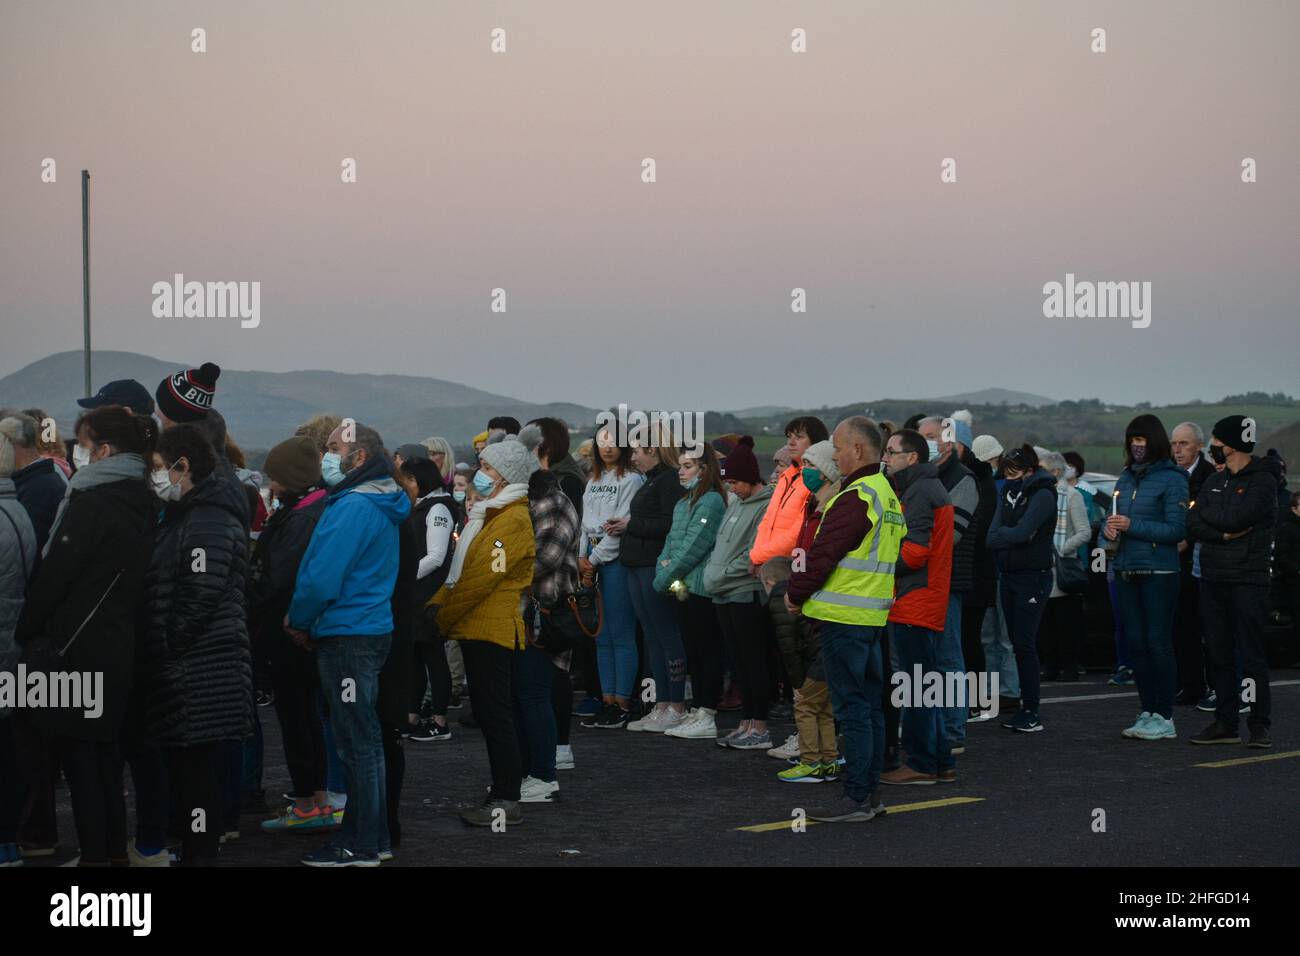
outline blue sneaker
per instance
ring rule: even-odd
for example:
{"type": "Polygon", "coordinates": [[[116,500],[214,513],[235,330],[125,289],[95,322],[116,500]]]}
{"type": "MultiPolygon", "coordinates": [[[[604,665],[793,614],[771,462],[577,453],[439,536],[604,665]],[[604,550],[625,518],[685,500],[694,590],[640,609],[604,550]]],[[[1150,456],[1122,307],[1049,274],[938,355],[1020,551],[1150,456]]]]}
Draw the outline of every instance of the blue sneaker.
{"type": "Polygon", "coordinates": [[[1130,686],[1135,684],[1135,679],[1132,669],[1128,667],[1120,667],[1113,676],[1109,679],[1108,684],[1112,686],[1130,686]]]}
{"type": "Polygon", "coordinates": [[[1122,736],[1128,738],[1139,738],[1153,715],[1149,712],[1143,711],[1138,716],[1134,724],[1121,732],[1122,736]]]}
{"type": "Polygon", "coordinates": [[[0,867],[19,867],[25,864],[17,843],[5,843],[0,845],[0,867]]]}
{"type": "Polygon", "coordinates": [[[1173,721],[1156,713],[1152,713],[1149,720],[1143,728],[1139,729],[1135,735],[1138,739],[1149,740],[1174,739],[1177,735],[1173,721]]]}
{"type": "Polygon", "coordinates": [[[381,864],[378,854],[363,856],[337,844],[331,843],[303,856],[300,861],[302,864],[313,867],[377,867],[381,864]]]}
{"type": "Polygon", "coordinates": [[[594,717],[604,706],[603,701],[598,698],[589,696],[574,707],[572,712],[574,716],[583,718],[594,717]]]}

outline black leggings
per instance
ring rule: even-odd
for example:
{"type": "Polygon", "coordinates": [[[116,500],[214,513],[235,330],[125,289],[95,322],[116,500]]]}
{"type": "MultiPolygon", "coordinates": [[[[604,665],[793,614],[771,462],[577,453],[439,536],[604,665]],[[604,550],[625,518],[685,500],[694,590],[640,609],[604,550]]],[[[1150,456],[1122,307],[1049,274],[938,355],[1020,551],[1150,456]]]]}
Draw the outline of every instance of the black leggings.
{"type": "Polygon", "coordinates": [[[116,741],[89,741],[64,737],[58,740],[58,750],[70,791],[73,815],[81,850],[81,865],[107,865],[112,861],[122,862],[126,860],[126,811],[123,790],[122,764],[116,741]]]}
{"type": "Polygon", "coordinates": [[[768,617],[766,607],[756,595],[748,602],[715,605],[723,632],[729,633],[737,654],[737,675],[740,682],[742,699],[742,720],[767,721],[770,697],[768,657],[768,617]]]}
{"type": "Polygon", "coordinates": [[[304,799],[326,788],[327,760],[322,727],[317,702],[319,683],[318,670],[311,652],[294,644],[285,634],[281,633],[272,638],[271,655],[271,673],[275,694],[275,709],[281,728],[283,750],[294,796],[304,799]]]}
{"type": "MultiPolygon", "coordinates": [[[[397,848],[401,841],[401,831],[399,819],[399,809],[405,770],[405,756],[400,727],[381,721],[381,733],[385,765],[385,777],[387,805],[386,810],[387,826],[390,839],[390,848],[397,848]]],[[[442,648],[440,641],[437,648],[441,654],[442,648]]]]}
{"type": "Polygon", "coordinates": [[[983,620],[989,608],[982,605],[962,604],[962,632],[961,639],[963,658],[967,671],[979,674],[985,672],[986,662],[981,636],[983,620]]]}
{"type": "Polygon", "coordinates": [[[570,742],[571,723],[573,699],[573,690],[570,673],[554,666],[552,678],[552,705],[555,716],[557,735],[557,746],[567,746],[570,742]]]}
{"type": "Polygon", "coordinates": [[[688,670],[691,676],[693,701],[697,707],[716,711],[721,696],[722,674],[722,640],[719,630],[719,618],[711,599],[692,594],[679,607],[681,626],[687,652],[688,670]]]}
{"type": "Polygon", "coordinates": [[[216,741],[183,747],[169,748],[165,751],[175,796],[175,815],[182,837],[181,866],[211,866],[216,864],[223,823],[222,767],[218,767],[223,752],[216,741]]]}
{"type": "Polygon", "coordinates": [[[445,640],[439,638],[429,641],[419,641],[415,643],[415,668],[412,701],[410,712],[420,714],[426,687],[431,686],[432,703],[431,710],[433,715],[445,718],[449,705],[451,693],[451,675],[446,655],[445,640]]]}

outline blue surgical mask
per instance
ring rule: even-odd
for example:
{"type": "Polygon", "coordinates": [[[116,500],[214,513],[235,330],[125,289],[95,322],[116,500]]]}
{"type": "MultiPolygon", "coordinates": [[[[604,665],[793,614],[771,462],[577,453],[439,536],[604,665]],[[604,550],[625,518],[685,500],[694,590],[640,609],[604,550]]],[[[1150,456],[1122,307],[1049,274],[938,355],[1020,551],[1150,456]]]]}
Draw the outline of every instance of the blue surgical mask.
{"type": "Polygon", "coordinates": [[[476,472],[473,481],[474,488],[479,495],[486,496],[491,492],[495,484],[482,470],[476,472]]]}
{"type": "Polygon", "coordinates": [[[683,488],[688,491],[693,490],[698,484],[701,477],[697,474],[684,483],[681,483],[683,488]]]}
{"type": "Polygon", "coordinates": [[[455,501],[462,504],[465,500],[467,495],[465,491],[455,490],[452,494],[455,501]]]}
{"type": "Polygon", "coordinates": [[[803,483],[809,491],[815,493],[823,486],[825,480],[823,475],[817,468],[805,466],[801,470],[801,475],[803,483]]]}
{"type": "Polygon", "coordinates": [[[927,440],[927,444],[929,451],[929,458],[930,462],[937,462],[941,454],[938,442],[934,440],[927,440]]]}
{"type": "Polygon", "coordinates": [[[328,452],[321,458],[321,472],[324,483],[331,488],[342,482],[345,476],[341,469],[341,457],[338,453],[328,452]]]}

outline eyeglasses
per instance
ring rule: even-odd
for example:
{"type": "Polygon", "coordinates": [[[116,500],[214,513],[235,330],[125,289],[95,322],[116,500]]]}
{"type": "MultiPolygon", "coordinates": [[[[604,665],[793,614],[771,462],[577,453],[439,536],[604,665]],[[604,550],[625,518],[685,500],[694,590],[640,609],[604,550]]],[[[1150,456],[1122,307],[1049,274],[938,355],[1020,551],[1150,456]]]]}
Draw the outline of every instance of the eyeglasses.
{"type": "Polygon", "coordinates": [[[915,453],[900,449],[891,450],[887,448],[884,453],[886,457],[890,457],[898,455],[909,454],[915,453]]]}

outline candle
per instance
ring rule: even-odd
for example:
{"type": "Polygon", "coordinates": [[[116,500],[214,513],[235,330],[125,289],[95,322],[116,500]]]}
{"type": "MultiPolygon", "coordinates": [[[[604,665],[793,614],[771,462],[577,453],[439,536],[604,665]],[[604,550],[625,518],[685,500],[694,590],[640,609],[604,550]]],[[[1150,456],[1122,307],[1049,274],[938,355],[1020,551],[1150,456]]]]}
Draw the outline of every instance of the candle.
{"type": "Polygon", "coordinates": [[[1112,516],[1117,516],[1117,506],[1119,493],[1117,489],[1113,494],[1112,507],[1112,516]]]}

